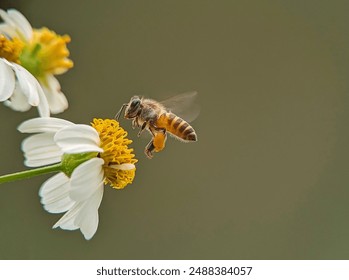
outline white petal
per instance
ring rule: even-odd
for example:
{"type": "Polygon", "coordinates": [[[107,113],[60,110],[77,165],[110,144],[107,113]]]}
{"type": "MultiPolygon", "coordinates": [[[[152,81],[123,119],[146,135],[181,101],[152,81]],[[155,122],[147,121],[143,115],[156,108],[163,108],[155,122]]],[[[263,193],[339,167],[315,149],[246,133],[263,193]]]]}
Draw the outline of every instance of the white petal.
{"type": "Polygon", "coordinates": [[[75,230],[79,228],[75,223],[75,219],[77,215],[81,209],[83,205],[82,203],[75,203],[70,210],[65,213],[56,223],[53,227],[54,228],[61,227],[62,229],[69,230],[75,230]]]}
{"type": "Polygon", "coordinates": [[[30,24],[24,16],[19,12],[17,10],[11,9],[6,13],[6,11],[0,9],[0,16],[4,21],[4,25],[0,27],[2,32],[4,29],[5,34],[6,34],[11,37],[19,37],[24,40],[28,41],[31,39],[32,35],[32,28],[30,24]]]}
{"type": "Polygon", "coordinates": [[[45,210],[51,213],[60,213],[65,212],[72,208],[75,202],[70,199],[69,195],[70,183],[70,179],[63,173],[59,173],[49,179],[44,183],[40,189],[39,194],[41,198],[41,202],[44,206],[45,210]]]}
{"type": "Polygon", "coordinates": [[[80,228],[81,231],[86,239],[91,239],[95,233],[98,227],[99,218],[98,217],[98,209],[100,205],[103,195],[104,188],[103,187],[103,183],[100,184],[102,185],[98,187],[94,194],[87,200],[83,202],[76,202],[72,208],[67,212],[63,216],[53,227],[54,228],[60,227],[66,230],[74,230],[80,228]]]}
{"type": "Polygon", "coordinates": [[[9,17],[11,17],[11,19],[15,24],[17,28],[20,32],[22,36],[24,36],[27,41],[28,41],[31,39],[32,35],[32,28],[28,20],[18,11],[14,9],[9,9],[8,12],[9,17]]]}
{"type": "Polygon", "coordinates": [[[21,124],[18,126],[18,130],[23,133],[31,133],[50,132],[56,132],[64,127],[72,125],[75,125],[71,122],[63,119],[48,117],[44,117],[40,118],[35,118],[25,121],[21,124]]]}
{"type": "Polygon", "coordinates": [[[39,191],[39,195],[43,200],[47,199],[51,196],[52,196],[56,195],[59,190],[59,186],[61,186],[65,188],[69,188],[69,177],[64,174],[65,173],[60,172],[46,181],[41,187],[39,191]]]}
{"type": "Polygon", "coordinates": [[[64,128],[57,132],[54,139],[58,146],[62,149],[64,153],[74,153],[91,152],[95,151],[96,152],[103,152],[103,149],[99,147],[100,140],[98,134],[96,130],[90,126],[80,124],[82,125],[78,125],[68,126],[64,128]]]}
{"type": "Polygon", "coordinates": [[[110,165],[111,169],[112,168],[120,170],[130,170],[135,169],[135,165],[130,163],[123,163],[125,164],[116,165],[118,164],[110,165]]]}
{"type": "Polygon", "coordinates": [[[0,101],[4,101],[8,99],[13,93],[15,86],[15,76],[13,71],[10,66],[6,64],[3,59],[0,59],[0,101]]]}
{"type": "Polygon", "coordinates": [[[23,140],[22,145],[22,151],[28,153],[35,153],[35,150],[43,148],[48,148],[59,149],[59,148],[56,144],[53,139],[55,133],[49,132],[45,133],[43,133],[30,136],[23,140]]]}
{"type": "Polygon", "coordinates": [[[39,115],[42,117],[49,117],[50,115],[50,110],[48,101],[46,96],[44,92],[39,83],[36,84],[37,90],[37,91],[39,95],[40,103],[39,101],[38,107],[39,115]]]}
{"type": "Polygon", "coordinates": [[[3,34],[10,38],[16,37],[17,35],[15,29],[8,25],[9,24],[3,23],[1,24],[0,25],[0,34],[3,34]]]}
{"type": "Polygon", "coordinates": [[[83,201],[87,199],[95,192],[97,188],[99,188],[104,179],[104,173],[102,167],[104,163],[103,159],[97,158],[93,158],[78,166],[73,172],[71,176],[71,190],[69,195],[72,200],[79,201],[83,201]]]}
{"type": "Polygon", "coordinates": [[[81,227],[80,228],[80,230],[84,236],[84,237],[86,240],[90,240],[94,235],[96,232],[98,228],[99,220],[99,216],[98,209],[96,209],[88,208],[84,214],[85,214],[83,218],[79,221],[82,224],[77,226],[81,227]]]}
{"type": "Polygon", "coordinates": [[[56,114],[60,113],[67,109],[68,107],[68,102],[65,96],[61,91],[61,88],[59,83],[57,79],[52,75],[47,75],[45,79],[48,86],[43,85],[42,83],[42,87],[47,98],[47,99],[51,113],[56,114]]]}
{"type": "Polygon", "coordinates": [[[38,88],[41,88],[38,82],[34,76],[28,71],[24,68],[18,64],[12,63],[12,67],[16,74],[17,79],[20,87],[22,90],[23,94],[27,97],[28,101],[29,104],[33,106],[38,106],[40,102],[40,98],[38,90],[38,88]]]}
{"type": "Polygon", "coordinates": [[[87,240],[91,239],[97,231],[99,220],[98,210],[102,199],[104,190],[102,182],[96,191],[83,206],[80,210],[75,220],[75,224],[79,227],[82,233],[87,240]]]}
{"type": "Polygon", "coordinates": [[[16,25],[14,20],[7,14],[7,12],[1,9],[0,10],[0,17],[4,20],[5,24],[9,25],[10,26],[15,29],[16,25]]]}
{"type": "Polygon", "coordinates": [[[3,103],[7,106],[14,110],[22,112],[28,111],[32,106],[29,104],[27,98],[23,93],[21,89],[18,85],[18,82],[15,82],[16,85],[12,95],[9,100],[7,100],[3,103]]]}
{"type": "Polygon", "coordinates": [[[23,140],[22,145],[22,149],[24,153],[25,159],[25,165],[32,167],[42,166],[55,163],[60,162],[63,154],[60,148],[56,144],[53,139],[55,133],[41,133],[43,134],[38,134],[30,136],[23,140]]]}
{"type": "Polygon", "coordinates": [[[5,60],[1,60],[14,70],[17,80],[15,88],[10,100],[5,104],[15,110],[22,111],[27,111],[30,107],[29,105],[35,106],[39,106],[39,112],[41,116],[49,116],[49,112],[48,105],[46,98],[40,85],[34,76],[23,67],[15,63],[11,63],[5,60]],[[18,95],[13,95],[16,93],[18,95]]]}

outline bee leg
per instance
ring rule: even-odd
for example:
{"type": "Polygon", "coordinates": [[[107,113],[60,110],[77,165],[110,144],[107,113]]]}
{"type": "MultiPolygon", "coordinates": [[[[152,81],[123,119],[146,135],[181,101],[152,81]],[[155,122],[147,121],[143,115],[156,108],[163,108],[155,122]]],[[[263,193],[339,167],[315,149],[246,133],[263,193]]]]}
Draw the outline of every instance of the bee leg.
{"type": "Polygon", "coordinates": [[[137,118],[136,118],[132,120],[132,129],[136,129],[134,128],[138,127],[138,123],[137,118]]]}
{"type": "Polygon", "coordinates": [[[119,120],[120,116],[122,112],[126,107],[128,104],[126,103],[122,105],[122,106],[115,116],[114,119],[119,120]]]}
{"type": "Polygon", "coordinates": [[[153,138],[148,144],[145,149],[144,151],[146,155],[149,159],[152,159],[153,158],[153,154],[152,152],[154,151],[155,147],[153,143],[153,138]]]}
{"type": "Polygon", "coordinates": [[[152,140],[153,143],[151,144],[154,146],[154,150],[155,152],[159,152],[163,150],[165,147],[165,145],[167,137],[166,130],[162,129],[156,132],[152,140]]]}
{"type": "Polygon", "coordinates": [[[139,137],[146,127],[147,123],[145,122],[144,122],[141,127],[139,131],[137,136],[139,137]]]}

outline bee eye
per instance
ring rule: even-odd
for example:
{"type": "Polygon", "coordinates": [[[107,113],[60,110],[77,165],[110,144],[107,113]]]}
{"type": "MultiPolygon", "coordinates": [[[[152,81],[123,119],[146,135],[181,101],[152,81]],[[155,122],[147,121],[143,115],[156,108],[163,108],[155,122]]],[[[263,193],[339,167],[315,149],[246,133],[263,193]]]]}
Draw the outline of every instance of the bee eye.
{"type": "Polygon", "coordinates": [[[131,106],[134,107],[135,107],[139,106],[140,102],[140,100],[139,99],[135,99],[137,100],[133,100],[131,103],[131,106]]]}

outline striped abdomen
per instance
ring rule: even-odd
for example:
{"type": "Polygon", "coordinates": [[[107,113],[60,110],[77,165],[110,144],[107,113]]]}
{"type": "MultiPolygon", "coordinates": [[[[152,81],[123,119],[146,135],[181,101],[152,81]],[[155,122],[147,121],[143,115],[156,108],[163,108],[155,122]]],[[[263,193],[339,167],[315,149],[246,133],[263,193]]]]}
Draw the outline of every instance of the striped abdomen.
{"type": "Polygon", "coordinates": [[[182,140],[187,141],[197,141],[197,136],[194,130],[190,124],[181,118],[170,112],[168,113],[163,113],[159,118],[157,121],[157,126],[161,128],[164,128],[169,132],[175,136],[176,136],[182,140]]]}

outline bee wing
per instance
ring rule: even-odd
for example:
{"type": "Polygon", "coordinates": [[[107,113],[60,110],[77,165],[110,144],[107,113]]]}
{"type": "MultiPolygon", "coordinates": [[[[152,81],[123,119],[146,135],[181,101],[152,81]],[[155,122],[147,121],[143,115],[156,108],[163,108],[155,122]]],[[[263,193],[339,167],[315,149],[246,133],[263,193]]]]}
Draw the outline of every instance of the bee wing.
{"type": "Polygon", "coordinates": [[[200,112],[200,107],[197,102],[198,93],[194,91],[192,92],[187,92],[171,97],[160,102],[167,109],[185,120],[189,122],[195,120],[198,116],[200,112]]]}

